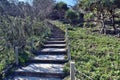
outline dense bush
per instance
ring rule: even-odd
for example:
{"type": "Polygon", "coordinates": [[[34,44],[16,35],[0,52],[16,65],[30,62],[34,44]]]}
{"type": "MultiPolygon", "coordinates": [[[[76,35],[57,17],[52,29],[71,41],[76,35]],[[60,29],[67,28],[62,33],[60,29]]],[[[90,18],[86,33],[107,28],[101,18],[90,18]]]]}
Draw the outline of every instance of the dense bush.
{"type": "Polygon", "coordinates": [[[63,20],[65,16],[64,16],[66,11],[69,9],[66,3],[62,2],[59,2],[55,4],[53,11],[50,15],[51,20],[52,19],[54,19],[57,20],[55,19],[63,20]]]}
{"type": "Polygon", "coordinates": [[[58,10],[60,9],[67,10],[68,10],[67,4],[63,2],[60,2],[56,4],[54,8],[58,10]]]}
{"type": "Polygon", "coordinates": [[[75,24],[76,22],[77,20],[78,22],[79,16],[80,15],[76,14],[78,13],[73,10],[69,9],[66,13],[65,18],[66,16],[66,18],[71,24],[75,24]]]}

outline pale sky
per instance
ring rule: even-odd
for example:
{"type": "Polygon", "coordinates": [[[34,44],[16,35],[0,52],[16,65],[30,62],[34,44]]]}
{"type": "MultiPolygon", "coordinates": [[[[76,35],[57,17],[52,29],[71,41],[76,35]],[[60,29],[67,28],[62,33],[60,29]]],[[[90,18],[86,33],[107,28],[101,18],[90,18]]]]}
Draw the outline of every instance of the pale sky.
{"type": "Polygon", "coordinates": [[[73,6],[75,4],[75,0],[55,0],[59,2],[60,1],[62,1],[68,4],[69,5],[73,6]]]}
{"type": "MultiPolygon", "coordinates": [[[[62,1],[68,4],[69,5],[73,6],[75,4],[75,0],[55,0],[58,2],[62,1]]],[[[26,1],[24,2],[28,1],[32,1],[30,0],[18,0],[21,1],[26,1]]]]}

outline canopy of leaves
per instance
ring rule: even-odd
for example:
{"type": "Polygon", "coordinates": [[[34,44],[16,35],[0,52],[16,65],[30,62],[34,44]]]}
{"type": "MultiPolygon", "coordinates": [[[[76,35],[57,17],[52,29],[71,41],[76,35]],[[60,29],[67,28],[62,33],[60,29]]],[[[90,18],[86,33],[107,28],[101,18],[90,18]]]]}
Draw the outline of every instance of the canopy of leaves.
{"type": "Polygon", "coordinates": [[[56,4],[55,9],[60,10],[62,9],[66,11],[67,9],[68,11],[68,7],[67,4],[63,2],[60,2],[56,4]]]}
{"type": "Polygon", "coordinates": [[[120,6],[119,5],[120,1],[118,0],[80,0],[79,2],[79,6],[85,10],[92,10],[97,9],[99,11],[103,11],[101,10],[108,9],[109,10],[115,8],[119,8],[120,6]]]}
{"type": "Polygon", "coordinates": [[[66,16],[66,20],[67,19],[71,22],[77,20],[78,20],[78,14],[73,10],[69,9],[66,13],[65,18],[66,16]]]}

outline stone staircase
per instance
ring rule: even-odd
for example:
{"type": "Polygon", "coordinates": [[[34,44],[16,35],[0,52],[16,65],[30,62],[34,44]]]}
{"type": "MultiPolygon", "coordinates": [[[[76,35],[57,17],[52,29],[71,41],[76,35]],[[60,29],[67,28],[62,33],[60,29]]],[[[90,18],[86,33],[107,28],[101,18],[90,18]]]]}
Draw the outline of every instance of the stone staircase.
{"type": "Polygon", "coordinates": [[[14,73],[14,76],[12,80],[63,80],[64,78],[67,74],[65,74],[63,70],[64,66],[65,63],[68,62],[69,59],[67,53],[68,52],[66,40],[65,36],[65,32],[54,26],[52,32],[52,34],[46,42],[44,42],[44,45],[43,45],[41,50],[34,52],[34,53],[38,55],[27,62],[28,64],[27,66],[21,67],[17,69],[14,73]]]}

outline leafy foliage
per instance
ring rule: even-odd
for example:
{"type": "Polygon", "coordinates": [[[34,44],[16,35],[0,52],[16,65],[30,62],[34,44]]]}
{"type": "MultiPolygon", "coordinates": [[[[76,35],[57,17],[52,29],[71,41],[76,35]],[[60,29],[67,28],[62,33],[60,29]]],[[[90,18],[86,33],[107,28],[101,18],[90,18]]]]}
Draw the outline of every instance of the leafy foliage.
{"type": "Polygon", "coordinates": [[[60,2],[55,5],[55,9],[60,10],[58,9],[68,10],[67,4],[63,2],[60,2]]]}
{"type": "Polygon", "coordinates": [[[56,3],[51,14],[50,13],[51,19],[56,19],[63,20],[65,17],[65,12],[69,9],[66,3],[62,2],[57,2],[59,3],[56,3]]]}
{"type": "Polygon", "coordinates": [[[119,4],[120,1],[118,0],[79,0],[79,4],[80,8],[81,8],[86,11],[88,12],[89,11],[93,13],[94,13],[94,18],[97,17],[98,18],[97,22],[98,20],[98,24],[100,22],[102,26],[101,25],[102,29],[101,27],[101,33],[106,33],[106,26],[110,26],[108,25],[106,25],[107,20],[109,23],[113,28],[116,33],[117,31],[116,25],[119,25],[115,23],[115,20],[116,16],[119,17],[114,13],[118,10],[115,10],[120,8],[118,4],[119,4]]]}
{"type": "MultiPolygon", "coordinates": [[[[119,72],[120,66],[119,68],[120,59],[119,61],[120,55],[120,48],[119,50],[120,39],[112,36],[107,36],[92,32],[94,30],[92,29],[97,29],[95,28],[77,28],[79,27],[68,30],[69,31],[70,47],[72,56],[72,60],[75,61],[76,65],[76,68],[78,72],[80,71],[88,76],[89,76],[94,80],[119,80],[120,78],[119,73],[120,75],[120,70],[119,72]]],[[[54,24],[59,25],[58,27],[62,28],[63,30],[66,27],[70,27],[70,26],[62,24],[63,23],[57,22],[55,20],[54,24]]],[[[89,79],[81,74],[82,73],[76,73],[76,77],[79,79],[87,80],[89,79]]],[[[69,64],[68,67],[65,67],[65,71],[68,70],[69,64]]]]}
{"type": "MultiPolygon", "coordinates": [[[[1,0],[0,3],[0,40],[1,38],[0,45],[0,79],[4,78],[6,76],[3,76],[2,71],[6,69],[10,65],[14,63],[15,63],[15,57],[14,48],[17,46],[19,49],[19,59],[20,63],[24,63],[30,58],[34,56],[35,55],[31,54],[31,47],[35,49],[39,49],[39,48],[42,44],[42,43],[51,32],[50,33],[50,28],[49,28],[46,20],[45,19],[48,13],[43,15],[45,16],[43,17],[42,17],[38,15],[34,15],[33,11],[34,11],[33,7],[35,8],[36,6],[31,5],[27,3],[22,2],[14,3],[17,1],[10,2],[6,0],[1,0]],[[34,44],[32,46],[31,43],[33,40],[34,44]],[[6,10],[9,9],[11,10],[6,10]]],[[[45,9],[38,9],[42,11],[43,10],[44,10],[49,8],[45,6],[41,6],[45,9]]],[[[49,9],[51,9],[50,6],[49,9]]],[[[36,10],[37,11],[38,7],[36,10]]],[[[44,14],[39,14],[42,15],[44,14]]],[[[37,2],[36,4],[38,4],[37,2]]],[[[40,13],[39,11],[38,13],[40,13]]]]}
{"type": "Polygon", "coordinates": [[[77,12],[76,12],[72,10],[68,10],[66,13],[65,17],[67,18],[65,19],[68,19],[70,23],[73,23],[78,20],[78,16],[77,12]]]}
{"type": "Polygon", "coordinates": [[[40,22],[34,21],[32,25],[31,22],[32,21],[28,18],[24,19],[20,18],[16,18],[16,19],[13,17],[9,16],[8,18],[4,17],[1,17],[0,28],[0,34],[1,32],[0,37],[1,38],[0,45],[0,66],[1,64],[0,72],[4,69],[9,65],[15,62],[15,60],[14,47],[17,46],[20,48],[19,53],[20,51],[19,56],[20,62],[26,62],[26,60],[27,60],[31,57],[33,57],[31,53],[30,54],[31,45],[30,45],[32,40],[34,40],[35,43],[34,46],[35,49],[39,48],[43,41],[44,41],[43,39],[50,34],[50,29],[48,28],[46,23],[44,22],[40,22]],[[37,44],[38,43],[40,44],[37,44]]]}

